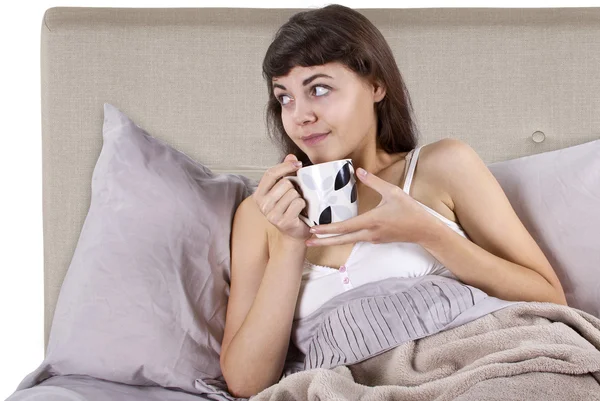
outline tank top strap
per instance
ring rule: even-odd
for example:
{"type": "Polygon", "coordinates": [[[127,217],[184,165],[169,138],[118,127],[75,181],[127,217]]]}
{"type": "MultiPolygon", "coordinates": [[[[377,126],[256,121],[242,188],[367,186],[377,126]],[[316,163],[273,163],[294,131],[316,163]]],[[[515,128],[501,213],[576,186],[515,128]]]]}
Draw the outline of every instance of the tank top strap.
{"type": "Polygon", "coordinates": [[[407,154],[407,158],[410,157],[410,161],[409,165],[404,182],[403,189],[404,192],[410,195],[410,189],[412,182],[420,150],[422,146],[419,146],[407,154]]]}

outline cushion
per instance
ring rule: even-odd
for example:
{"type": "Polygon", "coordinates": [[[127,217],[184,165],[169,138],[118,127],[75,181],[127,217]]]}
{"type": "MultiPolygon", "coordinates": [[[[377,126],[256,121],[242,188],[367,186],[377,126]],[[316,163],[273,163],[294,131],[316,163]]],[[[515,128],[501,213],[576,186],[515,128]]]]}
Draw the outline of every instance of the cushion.
{"type": "Polygon", "coordinates": [[[569,306],[576,308],[600,317],[600,139],[587,143],[563,149],[491,164],[488,167],[502,187],[515,211],[547,257],[558,276],[564,289],[569,306]]]}
{"type": "Polygon", "coordinates": [[[229,292],[230,255],[229,242],[233,215],[240,202],[252,193],[256,184],[244,176],[229,174],[215,175],[206,167],[147,133],[112,105],[104,103],[103,146],[92,175],[91,202],[71,263],[61,288],[51,329],[46,357],[40,366],[19,384],[19,389],[29,387],[51,376],[77,374],[133,385],[147,385],[178,388],[193,393],[218,393],[226,388],[221,372],[219,358],[229,292]]]}

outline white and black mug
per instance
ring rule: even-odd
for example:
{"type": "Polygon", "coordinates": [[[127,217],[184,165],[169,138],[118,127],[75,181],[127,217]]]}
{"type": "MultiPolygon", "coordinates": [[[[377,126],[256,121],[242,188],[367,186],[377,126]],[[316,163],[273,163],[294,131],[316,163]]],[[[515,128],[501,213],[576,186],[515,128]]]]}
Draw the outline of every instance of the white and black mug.
{"type": "MultiPolygon", "coordinates": [[[[307,205],[298,217],[310,227],[321,224],[340,222],[358,215],[358,204],[356,182],[353,165],[351,159],[341,159],[303,167],[296,171],[296,176],[284,176],[295,183],[307,205]]],[[[319,238],[323,238],[337,235],[339,234],[315,234],[319,238]]]]}

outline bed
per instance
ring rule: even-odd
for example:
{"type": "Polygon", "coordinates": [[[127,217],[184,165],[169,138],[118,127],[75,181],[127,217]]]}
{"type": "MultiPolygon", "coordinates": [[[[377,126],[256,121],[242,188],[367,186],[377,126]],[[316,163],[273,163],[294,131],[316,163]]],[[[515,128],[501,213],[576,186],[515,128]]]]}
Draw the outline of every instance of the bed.
{"type": "MultiPolygon", "coordinates": [[[[168,8],[158,9],[57,7],[46,10],[41,26],[41,82],[42,118],[45,348],[48,346],[61,286],[74,257],[92,200],[93,174],[103,146],[103,126],[108,111],[126,113],[135,126],[208,168],[215,174],[233,174],[237,177],[235,199],[225,215],[231,218],[231,213],[267,168],[279,162],[281,156],[267,135],[264,115],[268,92],[261,76],[261,60],[277,28],[299,9],[168,8]]],[[[493,8],[359,9],[381,30],[391,46],[414,105],[422,145],[447,137],[457,138],[469,144],[494,171],[524,222],[554,263],[561,265],[559,276],[569,289],[586,284],[592,286],[586,299],[579,299],[575,290],[568,294],[569,304],[582,310],[590,326],[599,315],[600,303],[592,288],[600,289],[600,246],[567,252],[589,255],[574,268],[544,238],[545,228],[526,218],[540,208],[543,200],[524,197],[501,171],[502,163],[544,155],[596,142],[600,139],[600,8],[497,9],[493,8]]],[[[143,365],[133,374],[125,374],[113,359],[89,370],[78,370],[78,363],[64,359],[111,353],[110,342],[61,354],[63,364],[43,364],[23,381],[10,401],[37,399],[56,400],[153,400],[231,399],[224,391],[202,392],[197,385],[179,386],[176,380],[162,382],[145,374],[143,365]]],[[[574,203],[567,213],[576,221],[578,210],[588,225],[578,229],[587,238],[597,234],[598,213],[574,203]]],[[[598,145],[589,156],[590,163],[576,167],[589,175],[572,179],[577,183],[598,184],[598,145]]],[[[534,176],[573,169],[573,163],[561,165],[549,161],[534,176]]],[[[600,199],[588,190],[588,207],[600,199]]],[[[579,201],[566,195],[562,204],[579,201]]],[[[210,345],[218,349],[218,332],[210,345]]],[[[93,279],[89,271],[78,280],[93,279]]],[[[591,369],[587,379],[598,378],[591,369]]],[[[54,346],[55,354],[67,345],[54,346]]],[[[204,379],[204,387],[216,384],[204,379]]],[[[229,263],[224,253],[219,261],[229,263]]],[[[208,375],[211,369],[198,369],[208,375]]]]}

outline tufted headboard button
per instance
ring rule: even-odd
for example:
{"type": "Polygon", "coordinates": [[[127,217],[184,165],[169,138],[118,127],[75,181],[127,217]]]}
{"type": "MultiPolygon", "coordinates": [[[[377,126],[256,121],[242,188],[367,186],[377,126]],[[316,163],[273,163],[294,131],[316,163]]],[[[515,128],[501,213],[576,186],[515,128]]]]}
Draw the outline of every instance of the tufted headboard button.
{"type": "Polygon", "coordinates": [[[534,142],[539,143],[543,142],[545,139],[545,134],[541,131],[535,131],[532,135],[532,139],[534,142]]]}

